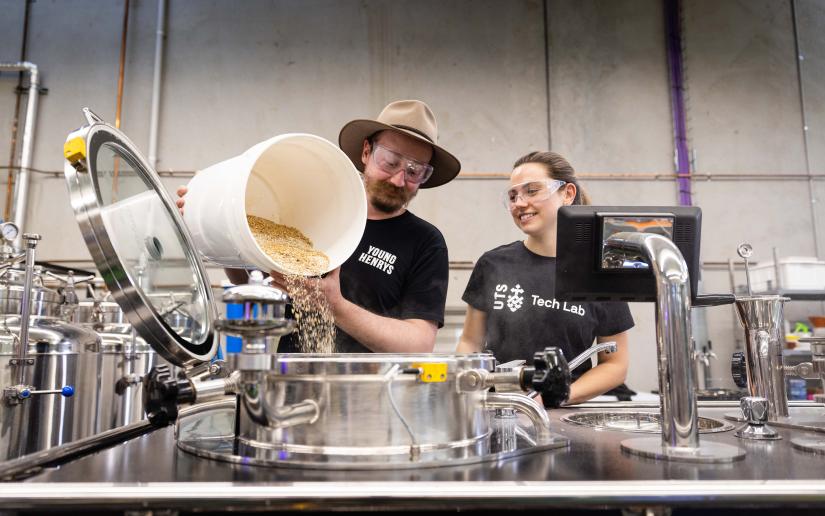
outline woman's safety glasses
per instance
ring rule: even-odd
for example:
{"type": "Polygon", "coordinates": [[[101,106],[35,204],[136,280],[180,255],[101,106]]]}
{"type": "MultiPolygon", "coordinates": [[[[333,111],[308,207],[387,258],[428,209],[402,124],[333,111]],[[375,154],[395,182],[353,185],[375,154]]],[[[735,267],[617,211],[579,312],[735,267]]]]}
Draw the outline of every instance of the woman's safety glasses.
{"type": "Polygon", "coordinates": [[[513,210],[519,199],[526,203],[533,202],[541,202],[546,200],[560,188],[566,184],[564,181],[551,179],[535,181],[526,182],[511,186],[502,196],[502,203],[509,211],[513,210]]]}
{"type": "Polygon", "coordinates": [[[432,174],[433,170],[432,166],[407,157],[384,147],[378,144],[373,144],[372,159],[379,169],[391,177],[404,170],[405,180],[410,183],[420,184],[426,182],[432,174]]]}

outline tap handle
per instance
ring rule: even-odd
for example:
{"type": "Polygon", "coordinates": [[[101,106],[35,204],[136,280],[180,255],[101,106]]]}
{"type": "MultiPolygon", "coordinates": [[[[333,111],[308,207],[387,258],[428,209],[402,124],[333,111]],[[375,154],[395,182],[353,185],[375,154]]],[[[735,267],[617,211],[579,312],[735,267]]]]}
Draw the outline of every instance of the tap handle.
{"type": "Polygon", "coordinates": [[[143,389],[142,396],[147,417],[152,424],[159,427],[167,426],[175,421],[178,416],[178,403],[194,402],[195,392],[190,382],[184,378],[174,378],[169,365],[159,365],[152,368],[148,374],[142,378],[143,389]]]}
{"type": "Polygon", "coordinates": [[[746,421],[749,425],[760,426],[767,424],[768,414],[768,402],[767,398],[746,396],[740,399],[740,407],[746,421]]]}
{"type": "Polygon", "coordinates": [[[736,352],[732,354],[731,361],[731,372],[733,380],[737,387],[744,388],[748,388],[746,358],[744,352],[736,352]]]}
{"type": "Polygon", "coordinates": [[[697,295],[691,304],[694,307],[705,307],[718,306],[732,304],[735,302],[735,296],[732,294],[709,294],[705,295],[697,295]]]}
{"type": "Polygon", "coordinates": [[[525,387],[541,394],[543,405],[547,408],[558,408],[568,399],[570,392],[571,376],[569,367],[561,349],[554,347],[548,347],[543,351],[535,353],[533,367],[524,369],[525,387]]]}

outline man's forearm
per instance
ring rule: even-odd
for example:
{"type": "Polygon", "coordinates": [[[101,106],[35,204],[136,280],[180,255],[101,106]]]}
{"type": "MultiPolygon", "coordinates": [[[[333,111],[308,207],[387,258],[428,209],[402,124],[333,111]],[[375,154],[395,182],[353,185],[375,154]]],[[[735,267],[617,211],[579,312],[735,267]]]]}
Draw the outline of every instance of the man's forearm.
{"type": "Polygon", "coordinates": [[[402,320],[377,315],[351,302],[342,299],[333,308],[336,325],[356,340],[374,352],[388,352],[405,353],[432,352],[434,348],[437,326],[434,322],[421,320],[402,320]]]}

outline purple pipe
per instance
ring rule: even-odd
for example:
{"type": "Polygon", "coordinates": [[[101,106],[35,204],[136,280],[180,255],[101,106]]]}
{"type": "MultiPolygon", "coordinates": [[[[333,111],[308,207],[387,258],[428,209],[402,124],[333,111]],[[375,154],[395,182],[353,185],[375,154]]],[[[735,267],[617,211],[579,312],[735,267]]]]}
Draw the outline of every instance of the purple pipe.
{"type": "Polygon", "coordinates": [[[671,104],[674,138],[674,145],[676,152],[677,183],[679,188],[679,204],[685,206],[692,206],[691,182],[686,129],[686,118],[684,96],[683,58],[681,42],[682,38],[680,13],[681,9],[681,0],[664,0],[665,26],[669,76],[669,80],[671,92],[671,104]]]}

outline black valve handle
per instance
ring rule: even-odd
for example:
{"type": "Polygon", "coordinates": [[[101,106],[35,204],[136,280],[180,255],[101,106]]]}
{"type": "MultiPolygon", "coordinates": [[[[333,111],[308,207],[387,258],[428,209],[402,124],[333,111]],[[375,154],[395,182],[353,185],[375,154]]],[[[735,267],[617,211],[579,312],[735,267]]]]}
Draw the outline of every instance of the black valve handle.
{"type": "Polygon", "coordinates": [[[741,388],[748,388],[746,358],[744,352],[733,352],[731,359],[731,372],[735,385],[741,388]]]}
{"type": "Polygon", "coordinates": [[[148,420],[154,425],[160,427],[167,426],[178,419],[178,403],[192,403],[195,399],[195,393],[190,382],[184,378],[174,378],[169,365],[159,365],[154,367],[142,379],[143,388],[142,397],[148,420]]]}
{"type": "Polygon", "coordinates": [[[569,397],[572,380],[568,364],[560,348],[548,347],[534,355],[533,367],[523,368],[521,384],[523,389],[536,391],[541,395],[544,408],[557,408],[566,402],[569,397]]]}

